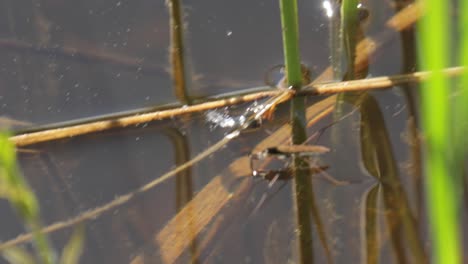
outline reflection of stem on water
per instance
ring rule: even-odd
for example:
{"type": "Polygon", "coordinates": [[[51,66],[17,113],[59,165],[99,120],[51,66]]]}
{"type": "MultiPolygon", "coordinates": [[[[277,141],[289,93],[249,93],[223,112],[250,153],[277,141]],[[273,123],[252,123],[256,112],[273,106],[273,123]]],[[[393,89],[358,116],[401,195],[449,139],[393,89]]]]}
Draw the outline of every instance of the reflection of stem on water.
{"type": "Polygon", "coordinates": [[[326,230],[323,224],[323,222],[321,218],[318,206],[317,206],[315,201],[315,197],[313,193],[312,185],[310,185],[311,191],[307,194],[309,195],[308,199],[309,203],[310,211],[312,215],[320,241],[325,252],[326,257],[327,261],[329,264],[333,263],[332,251],[331,250],[328,244],[328,238],[327,240],[326,230]]]}
{"type": "MultiPolygon", "coordinates": [[[[346,53],[348,65],[346,74],[343,80],[350,80],[363,78],[367,75],[368,61],[370,56],[375,53],[382,44],[388,41],[394,30],[401,31],[406,29],[413,24],[421,15],[421,4],[417,3],[409,6],[387,21],[387,26],[390,30],[384,31],[375,38],[365,38],[359,21],[357,16],[358,10],[356,0],[343,0],[341,11],[342,19],[340,36],[346,53]],[[400,15],[404,14],[407,16],[400,15]]],[[[342,94],[337,101],[337,112],[334,119],[337,119],[341,115],[343,103],[347,99],[346,94],[342,94]]],[[[336,142],[336,136],[332,136],[334,137],[336,142]]]]}
{"type": "MultiPolygon", "coordinates": [[[[367,76],[368,68],[368,57],[370,54],[367,47],[363,49],[360,46],[358,51],[358,43],[365,43],[363,40],[365,39],[358,13],[359,13],[358,4],[358,0],[342,0],[340,10],[340,28],[339,32],[333,32],[339,36],[334,37],[339,40],[344,51],[346,63],[340,63],[340,65],[347,64],[344,76],[339,77],[344,81],[350,81],[359,79],[363,79],[367,76]]],[[[349,97],[354,97],[353,93],[346,92],[344,93],[340,93],[337,99],[334,116],[334,122],[342,117],[344,110],[345,102],[349,101],[349,97]]],[[[332,138],[333,144],[338,145],[347,144],[339,136],[338,129],[332,129],[332,138]]]]}
{"type": "MultiPolygon", "coordinates": [[[[424,206],[423,201],[422,167],[421,154],[421,142],[418,129],[419,123],[417,113],[416,94],[412,83],[410,83],[400,85],[406,100],[409,116],[407,121],[406,142],[410,150],[410,157],[408,163],[408,171],[412,178],[414,183],[413,185],[415,189],[417,205],[416,220],[418,223],[424,206]]],[[[402,74],[415,72],[417,69],[417,56],[415,27],[409,27],[400,31],[401,43],[401,49],[403,61],[401,70],[402,74]]],[[[403,9],[407,7],[411,2],[398,0],[396,3],[395,10],[397,14],[403,9]]]]}
{"type": "MultiPolygon", "coordinates": [[[[180,212],[185,206],[188,202],[192,200],[193,196],[193,184],[192,179],[191,168],[187,168],[186,170],[180,172],[176,177],[175,182],[176,188],[175,192],[176,196],[176,202],[177,212],[180,212]]],[[[185,136],[178,130],[174,128],[169,129],[165,130],[165,134],[171,139],[175,153],[175,162],[176,166],[180,166],[190,160],[190,151],[186,136],[185,136]]],[[[198,249],[197,242],[195,239],[191,241],[190,250],[192,258],[192,263],[197,263],[196,257],[198,254],[198,249]]],[[[194,230],[193,224],[188,223],[188,229],[194,230]]]]}
{"type": "Polygon", "coordinates": [[[365,192],[361,201],[361,205],[360,207],[363,211],[361,215],[361,224],[360,222],[361,232],[360,236],[361,238],[361,250],[362,248],[361,257],[361,263],[378,263],[380,247],[380,240],[378,234],[379,226],[378,215],[378,200],[381,186],[377,184],[370,187],[370,189],[365,192]]]}
{"type": "MultiPolygon", "coordinates": [[[[312,185],[310,177],[309,164],[304,158],[293,156],[293,173],[294,177],[293,182],[294,207],[296,216],[297,226],[300,234],[297,234],[300,256],[299,263],[312,263],[313,259],[312,242],[312,233],[311,220],[309,208],[311,203],[314,202],[309,198],[313,197],[312,190],[312,185]]],[[[305,105],[305,101],[303,97],[294,97],[291,102],[291,110],[292,142],[294,144],[299,145],[307,140],[306,128],[305,105]]]]}
{"type": "Polygon", "coordinates": [[[315,202],[310,175],[319,172],[324,173],[323,168],[317,167],[310,168],[309,160],[307,160],[308,156],[321,154],[330,151],[327,147],[319,146],[299,145],[306,143],[307,139],[306,128],[308,126],[305,116],[304,98],[299,97],[292,99],[291,109],[292,129],[292,139],[293,145],[280,145],[276,147],[267,149],[257,155],[261,156],[273,153],[276,155],[285,155],[292,158],[292,170],[287,171],[293,178],[293,191],[295,206],[296,220],[296,224],[299,234],[298,234],[300,258],[300,263],[310,263],[313,261],[312,248],[312,231],[310,213],[311,213],[316,226],[320,241],[324,249],[329,263],[332,263],[332,259],[331,254],[318,210],[315,202]]]}
{"type": "Polygon", "coordinates": [[[410,207],[409,200],[402,185],[389,136],[385,125],[383,116],[375,99],[367,93],[360,106],[361,112],[361,127],[360,131],[361,135],[362,157],[364,166],[371,175],[378,179],[382,186],[385,208],[392,212],[387,215],[387,223],[391,232],[391,237],[394,248],[398,250],[404,238],[408,242],[414,256],[414,260],[418,263],[423,263],[427,262],[427,258],[424,249],[418,230],[415,217],[410,207]]]}
{"type": "MultiPolygon", "coordinates": [[[[181,132],[174,128],[164,129],[164,133],[168,136],[172,143],[175,151],[175,163],[177,167],[185,163],[190,160],[190,153],[189,144],[185,136],[181,132]]],[[[176,205],[178,209],[182,208],[187,201],[191,200],[192,192],[192,188],[191,169],[186,170],[182,171],[176,176],[176,205]]]]}

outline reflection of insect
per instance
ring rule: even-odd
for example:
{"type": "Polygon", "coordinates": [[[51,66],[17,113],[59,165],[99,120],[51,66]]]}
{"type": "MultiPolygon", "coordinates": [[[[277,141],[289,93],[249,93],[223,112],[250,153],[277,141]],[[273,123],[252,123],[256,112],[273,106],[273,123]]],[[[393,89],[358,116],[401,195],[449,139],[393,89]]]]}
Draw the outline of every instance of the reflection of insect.
{"type": "Polygon", "coordinates": [[[292,87],[287,89],[279,88],[284,92],[275,97],[273,101],[270,102],[269,109],[264,113],[262,117],[268,120],[271,120],[275,111],[276,107],[280,104],[289,100],[295,96],[296,92],[292,87]]]}
{"type": "Polygon", "coordinates": [[[259,176],[271,181],[275,181],[278,179],[289,179],[291,176],[291,166],[293,157],[307,158],[316,156],[324,153],[329,152],[329,148],[323,146],[313,145],[280,145],[280,146],[268,148],[260,152],[254,153],[250,155],[250,165],[253,176],[259,176]]]}
{"type": "MultiPolygon", "coordinates": [[[[260,177],[270,182],[268,185],[270,189],[277,180],[282,180],[286,181],[292,178],[293,174],[292,168],[291,166],[295,157],[311,160],[312,166],[306,168],[313,174],[324,172],[329,166],[315,166],[317,165],[314,160],[308,159],[324,153],[329,152],[329,148],[323,146],[313,145],[279,145],[281,146],[271,147],[259,152],[250,154],[250,165],[253,177],[260,177]]],[[[261,198],[251,215],[254,215],[267,200],[266,192],[261,198]]],[[[280,190],[285,186],[286,182],[278,188],[276,192],[280,190]]]]}
{"type": "MultiPolygon", "coordinates": [[[[289,86],[287,80],[285,72],[285,67],[282,65],[276,65],[267,72],[265,76],[265,83],[270,86],[281,90],[285,91],[284,95],[279,97],[276,101],[272,103],[272,107],[265,113],[263,117],[269,120],[271,120],[273,116],[273,112],[275,111],[277,105],[278,105],[291,99],[297,93],[293,86],[289,86]],[[272,76],[274,72],[279,70],[281,74],[285,75],[281,79],[276,82],[272,80],[272,76]]],[[[310,71],[304,64],[301,64],[302,80],[302,85],[307,85],[311,82],[310,71]]]]}
{"type": "MultiPolygon", "coordinates": [[[[273,88],[288,89],[287,81],[286,76],[285,66],[281,64],[274,66],[268,70],[265,74],[264,79],[265,84],[266,84],[273,88]],[[276,74],[282,75],[281,76],[281,77],[278,81],[278,78],[274,78],[276,74]]],[[[301,63],[302,80],[302,84],[304,85],[308,85],[311,81],[311,72],[309,68],[305,65],[301,63]]]]}

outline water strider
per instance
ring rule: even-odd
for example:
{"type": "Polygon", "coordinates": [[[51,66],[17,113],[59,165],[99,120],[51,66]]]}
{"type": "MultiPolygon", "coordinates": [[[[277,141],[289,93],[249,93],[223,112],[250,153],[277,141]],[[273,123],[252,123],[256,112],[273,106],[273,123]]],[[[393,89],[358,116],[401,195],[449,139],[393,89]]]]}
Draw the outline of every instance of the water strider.
{"type": "MultiPolygon", "coordinates": [[[[292,177],[291,165],[294,158],[297,157],[308,159],[310,159],[322,154],[329,152],[329,148],[317,145],[280,145],[275,147],[271,147],[259,152],[250,155],[250,166],[253,177],[258,176],[270,181],[282,180],[286,180],[292,177]]],[[[315,166],[316,160],[309,160],[313,163],[311,168],[317,168],[315,166]]]]}
{"type": "Polygon", "coordinates": [[[266,191],[261,197],[249,217],[255,215],[268,199],[268,196],[272,197],[276,193],[280,191],[286,185],[287,181],[292,179],[294,175],[293,168],[293,162],[295,158],[301,158],[307,160],[307,167],[298,169],[305,169],[309,171],[311,175],[316,174],[320,174],[324,176],[326,180],[330,181],[333,185],[342,185],[346,183],[336,180],[325,172],[328,166],[321,166],[317,164],[317,156],[328,152],[331,150],[327,147],[316,145],[278,145],[280,146],[266,148],[265,150],[250,154],[250,167],[253,178],[261,178],[268,181],[268,188],[272,188],[275,182],[279,180],[285,182],[269,196],[266,191]]]}

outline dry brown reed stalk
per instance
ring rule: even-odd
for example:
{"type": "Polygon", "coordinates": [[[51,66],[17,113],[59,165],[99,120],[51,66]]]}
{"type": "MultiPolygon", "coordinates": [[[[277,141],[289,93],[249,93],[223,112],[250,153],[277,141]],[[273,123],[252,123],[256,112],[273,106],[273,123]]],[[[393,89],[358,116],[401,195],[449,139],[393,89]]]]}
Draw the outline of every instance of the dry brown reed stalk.
{"type": "Polygon", "coordinates": [[[16,146],[23,146],[54,140],[92,133],[98,132],[115,128],[121,128],[157,120],[174,117],[191,113],[195,113],[212,109],[255,100],[266,97],[280,94],[282,92],[278,90],[279,91],[272,91],[260,92],[248,95],[223,99],[210,102],[207,102],[178,108],[151,112],[129,116],[113,118],[86,123],[50,129],[34,132],[22,134],[11,137],[11,139],[16,146]]]}
{"type": "MultiPolygon", "coordinates": [[[[322,95],[356,91],[380,89],[386,88],[402,84],[414,82],[420,82],[426,80],[432,72],[424,71],[422,72],[418,72],[407,74],[379,77],[359,80],[347,81],[337,83],[317,84],[312,84],[306,87],[303,92],[304,94],[322,95]]],[[[464,67],[453,67],[442,70],[444,75],[453,77],[461,74],[468,69],[464,67]]]]}
{"type": "MultiPolygon", "coordinates": [[[[238,97],[229,98],[172,109],[152,112],[130,116],[114,118],[58,128],[22,134],[10,137],[16,146],[24,146],[54,140],[103,131],[109,129],[126,127],[156,120],[161,120],[166,118],[170,118],[182,115],[204,111],[211,109],[257,100],[269,96],[279,95],[283,92],[279,90],[268,91],[255,93],[238,97]]],[[[300,94],[324,95],[343,92],[382,89],[409,82],[419,82],[427,78],[431,72],[417,72],[415,73],[350,81],[333,83],[318,84],[314,83],[307,86],[300,94]]],[[[449,76],[456,76],[461,74],[467,68],[459,67],[445,69],[443,72],[449,76]]]]}

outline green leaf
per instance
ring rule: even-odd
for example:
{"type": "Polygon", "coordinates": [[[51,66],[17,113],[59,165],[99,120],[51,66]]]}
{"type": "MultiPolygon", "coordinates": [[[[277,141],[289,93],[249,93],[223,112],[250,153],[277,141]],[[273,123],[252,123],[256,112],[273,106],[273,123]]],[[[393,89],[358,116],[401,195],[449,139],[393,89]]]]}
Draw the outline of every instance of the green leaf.
{"type": "Polygon", "coordinates": [[[79,260],[81,255],[83,251],[84,237],[84,227],[80,224],[74,231],[69,241],[65,246],[63,250],[62,255],[60,259],[60,263],[63,264],[72,264],[79,263],[79,260]]]}
{"type": "MultiPolygon", "coordinates": [[[[420,24],[421,46],[420,63],[423,69],[433,71],[430,77],[424,83],[421,92],[421,112],[426,142],[425,168],[427,176],[426,184],[428,205],[434,253],[433,259],[435,263],[451,263],[456,264],[461,263],[461,252],[458,204],[459,186],[456,182],[459,178],[459,170],[456,170],[455,162],[459,159],[456,148],[458,143],[454,142],[457,138],[458,132],[454,131],[451,123],[457,114],[454,110],[453,102],[451,97],[450,82],[442,73],[442,69],[447,68],[451,56],[450,49],[451,30],[449,13],[450,1],[428,0],[425,3],[425,13],[420,24]]],[[[466,16],[462,11],[461,17],[466,16]]]]}
{"type": "Polygon", "coordinates": [[[19,247],[14,247],[3,250],[2,255],[4,259],[6,259],[8,263],[17,264],[34,264],[36,263],[33,257],[25,250],[19,247]]]}

